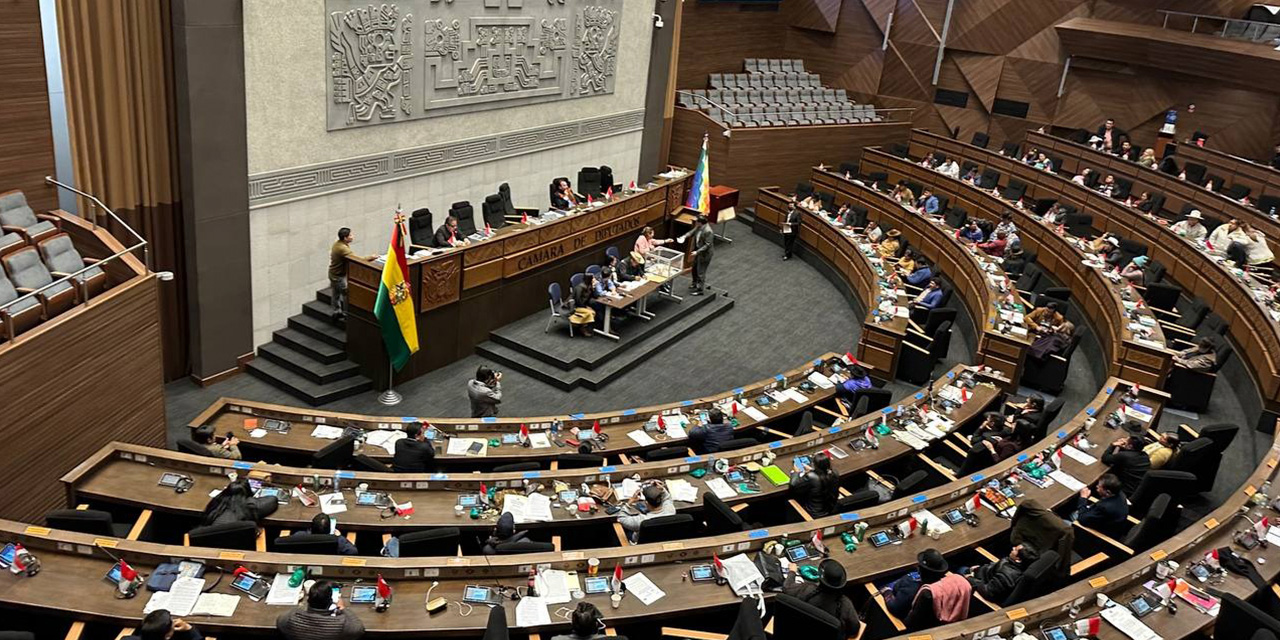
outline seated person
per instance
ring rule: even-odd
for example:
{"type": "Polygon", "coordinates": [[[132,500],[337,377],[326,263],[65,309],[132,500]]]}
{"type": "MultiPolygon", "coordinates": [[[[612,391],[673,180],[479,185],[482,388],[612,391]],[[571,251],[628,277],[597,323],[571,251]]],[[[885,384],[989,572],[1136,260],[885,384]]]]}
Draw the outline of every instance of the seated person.
{"type": "Polygon", "coordinates": [[[917,207],[919,212],[928,215],[937,215],[940,207],[939,199],[935,196],[929,188],[924,188],[921,196],[917,201],[917,207]]]}
{"type": "Polygon", "coordinates": [[[1034,168],[1045,171],[1053,171],[1053,166],[1052,162],[1045,153],[1039,153],[1036,158],[1033,164],[1034,168]]]}
{"type": "Polygon", "coordinates": [[[999,606],[1014,590],[1027,568],[1039,558],[1039,554],[1033,547],[1023,544],[1012,546],[1008,555],[994,562],[974,567],[966,577],[975,592],[990,602],[999,606]]]}
{"type": "Polygon", "coordinates": [[[1197,339],[1194,346],[1178,352],[1173,355],[1174,364],[1195,371],[1209,371],[1216,365],[1216,353],[1213,341],[1207,337],[1202,337],[1197,339]]]}
{"type": "Polygon", "coordinates": [[[1095,187],[1098,192],[1105,196],[1111,197],[1118,188],[1118,186],[1113,175],[1108,173],[1101,182],[1095,187]]]}
{"type": "Polygon", "coordinates": [[[822,207],[821,201],[816,194],[811,194],[798,203],[798,206],[803,209],[813,212],[817,212],[821,211],[822,207]]]}
{"type": "Polygon", "coordinates": [[[866,236],[868,241],[873,244],[881,242],[884,238],[884,231],[875,220],[869,220],[866,225],[863,232],[866,236]]]}
{"type": "Polygon", "coordinates": [[[1140,285],[1144,284],[1145,276],[1145,267],[1149,260],[1148,256],[1142,255],[1134,257],[1121,271],[1121,276],[1129,282],[1136,285],[1140,285]]]}
{"type": "Polygon", "coordinates": [[[1151,469],[1155,470],[1163,468],[1176,453],[1180,445],[1179,437],[1174,433],[1159,433],[1154,441],[1146,445],[1142,450],[1147,454],[1150,461],[1151,469]]]}
{"type": "Polygon", "coordinates": [[[622,262],[616,256],[608,255],[606,258],[605,266],[612,270],[614,280],[619,283],[637,280],[634,276],[628,273],[623,273],[619,267],[622,262]]]}
{"type": "Polygon", "coordinates": [[[1006,427],[1012,427],[1016,421],[1025,421],[1037,424],[1044,418],[1045,397],[1038,395],[1031,395],[1021,404],[1009,404],[1005,406],[1006,427]]]}
{"type": "Polygon", "coordinates": [[[847,203],[840,205],[836,212],[831,216],[833,222],[843,226],[851,226],[850,221],[852,217],[852,207],[847,203]]]}
{"type": "Polygon", "coordinates": [[[568,180],[563,178],[556,181],[556,190],[551,197],[551,208],[559,210],[567,210],[571,209],[582,201],[582,198],[574,192],[568,180]]]}
{"type": "Polygon", "coordinates": [[[734,438],[734,427],[726,420],[722,410],[713,408],[708,412],[708,423],[704,425],[698,425],[689,430],[688,435],[689,446],[698,454],[702,455],[719,452],[724,444],[734,438]]]}
{"type": "Polygon", "coordinates": [[[604,640],[609,637],[604,634],[604,626],[603,615],[595,605],[589,602],[579,601],[576,607],[570,615],[571,628],[569,634],[559,634],[551,637],[551,640],[604,640]]]}
{"type": "Polygon", "coordinates": [[[808,514],[816,518],[824,517],[835,512],[839,494],[839,475],[832,469],[830,457],[823,451],[812,456],[813,466],[811,468],[801,463],[800,474],[790,482],[789,493],[808,514]]]}
{"type": "MultiPolygon", "coordinates": [[[[1125,494],[1130,495],[1135,493],[1141,481],[1151,467],[1150,459],[1144,450],[1144,442],[1140,437],[1131,435],[1119,438],[1109,445],[1100,457],[1101,462],[1109,466],[1112,474],[1119,478],[1125,494]]],[[[1141,432],[1141,426],[1129,423],[1124,429],[1130,433],[1141,432]]]]}
{"type": "Polygon", "coordinates": [[[246,521],[260,525],[262,520],[275,512],[279,505],[277,499],[272,496],[254,497],[254,492],[247,478],[242,476],[231,482],[208,502],[200,518],[200,526],[246,521]]]}
{"type": "Polygon", "coordinates": [[[1002,230],[996,230],[993,234],[992,238],[986,242],[979,244],[978,247],[987,254],[996,257],[1002,257],[1008,245],[1008,235],[1006,231],[1002,230]]]}
{"type": "Polygon", "coordinates": [[[916,200],[914,192],[902,182],[899,182],[894,188],[890,194],[892,198],[902,205],[909,207],[913,206],[916,200]]]}
{"type": "Polygon", "coordinates": [[[1059,310],[1061,304],[1057,301],[1052,301],[1041,307],[1036,308],[1024,316],[1024,322],[1027,330],[1035,334],[1048,333],[1055,327],[1061,325],[1065,319],[1059,310]]]}
{"type": "Polygon", "coordinates": [[[964,174],[963,181],[973,184],[976,184],[980,179],[981,175],[979,169],[976,167],[972,167],[964,174]]]}
{"type": "Polygon", "coordinates": [[[584,273],[581,281],[573,287],[572,296],[573,313],[569,317],[570,323],[582,329],[584,335],[588,336],[592,335],[592,327],[596,321],[597,308],[603,306],[595,300],[596,296],[593,274],[584,273]]]}
{"type": "Polygon", "coordinates": [[[965,226],[958,230],[959,237],[971,243],[979,243],[983,242],[984,238],[983,232],[975,220],[969,220],[965,226]]]}
{"type": "Polygon", "coordinates": [[[1060,560],[1059,571],[1064,575],[1070,570],[1074,534],[1072,526],[1033,498],[1028,498],[1019,503],[1010,524],[1010,544],[1015,545],[1027,545],[1042,553],[1048,550],[1054,550],[1059,554],[1060,560]]]}
{"type": "Polygon", "coordinates": [[[454,216],[449,215],[435,233],[433,239],[433,245],[437,248],[446,248],[455,246],[463,240],[457,237],[458,220],[454,216]]]}
{"type": "Polygon", "coordinates": [[[915,270],[916,260],[916,255],[914,249],[908,248],[898,260],[895,266],[896,271],[901,275],[908,274],[915,270]]]}
{"type": "Polygon", "coordinates": [[[919,163],[920,166],[927,168],[933,168],[939,163],[933,151],[931,151],[926,153],[926,154],[919,163]]]}
{"type": "Polygon", "coordinates": [[[133,635],[125,636],[125,640],[203,640],[203,636],[200,631],[181,618],[173,617],[170,611],[166,609],[156,609],[146,615],[133,635]]]}
{"type": "Polygon", "coordinates": [[[672,239],[655,239],[655,233],[653,227],[647,226],[642,230],[642,234],[635,240],[633,251],[643,256],[647,256],[650,251],[655,248],[672,242],[672,239]]]}
{"type": "Polygon", "coordinates": [[[936,169],[942,174],[954,179],[958,179],[960,176],[960,167],[954,158],[950,158],[936,169]]]}
{"type": "Polygon", "coordinates": [[[1011,431],[997,435],[986,436],[974,443],[973,448],[984,448],[993,462],[998,462],[1006,459],[1026,449],[1034,444],[1038,430],[1037,423],[1026,419],[1017,419],[1014,423],[1011,431]]]}
{"type": "Polygon", "coordinates": [[[1092,172],[1091,168],[1085,167],[1077,175],[1072,178],[1072,182],[1082,186],[1087,186],[1087,181],[1092,172]]]}
{"type": "MultiPolygon", "coordinates": [[[[1236,244],[1242,245],[1250,240],[1244,231],[1239,220],[1231,219],[1227,223],[1217,226],[1209,235],[1206,244],[1211,252],[1218,255],[1227,255],[1229,248],[1236,244]]],[[[1237,261],[1244,259],[1244,252],[1240,251],[1236,257],[1237,261]]]]}
{"type": "Polygon", "coordinates": [[[938,550],[930,548],[917,555],[917,571],[893,582],[882,590],[890,613],[901,619],[909,631],[967,619],[972,588],[966,579],[949,571],[949,564],[938,550]]]}
{"type": "Polygon", "coordinates": [[[1119,238],[1110,235],[1107,239],[1102,249],[1098,251],[1098,258],[1107,266],[1113,268],[1118,268],[1123,258],[1123,254],[1119,248],[1119,238]]]}
{"type": "Polygon", "coordinates": [[[1039,152],[1037,148],[1033,147],[1029,147],[1019,160],[1025,164],[1032,164],[1038,156],[1039,152]]]}
{"type": "Polygon", "coordinates": [[[233,436],[229,434],[223,439],[218,439],[215,434],[214,429],[211,425],[203,425],[192,431],[192,440],[206,450],[210,456],[223,459],[242,460],[242,455],[238,447],[239,440],[233,436]]]}
{"type": "Polygon", "coordinates": [[[976,429],[972,437],[974,439],[980,438],[992,435],[999,436],[1005,435],[1011,432],[1005,418],[1004,414],[998,411],[988,411],[983,414],[983,421],[976,429]]]}
{"type": "MultiPolygon", "coordinates": [[[[783,592],[796,598],[829,614],[841,622],[841,636],[851,638],[859,635],[862,624],[855,607],[849,598],[844,594],[847,578],[845,569],[839,561],[828,558],[819,563],[820,578],[817,584],[804,581],[800,582],[790,581],[784,585],[783,592]]],[[[790,568],[793,575],[798,572],[798,567],[792,563],[790,568]]]]}
{"type": "Polygon", "coordinates": [[[615,270],[618,280],[625,282],[639,280],[643,278],[645,274],[645,257],[637,251],[633,251],[621,260],[617,260],[615,270]]]}
{"type": "Polygon", "coordinates": [[[1009,244],[1006,248],[1005,254],[1001,263],[1006,275],[1012,279],[1020,277],[1024,271],[1027,263],[1026,253],[1020,245],[1009,244]]]}
{"type": "Polygon", "coordinates": [[[629,515],[619,511],[618,521],[625,531],[632,533],[632,542],[644,521],[654,518],[676,514],[674,503],[662,480],[649,480],[626,501],[627,506],[633,508],[643,498],[646,509],[634,515],[629,515]]]}
{"type": "MultiPolygon", "coordinates": [[[[1100,253],[1110,245],[1115,237],[1110,233],[1103,233],[1088,241],[1087,246],[1089,253],[1100,253]]],[[[1114,244],[1118,245],[1118,238],[1114,244]]]]}
{"type": "Polygon", "coordinates": [[[518,542],[527,539],[528,531],[516,531],[514,517],[511,512],[505,512],[497,519],[492,534],[484,541],[482,551],[483,555],[497,555],[497,545],[518,542]]]}
{"type": "Polygon", "coordinates": [[[1123,139],[1119,148],[1113,150],[1115,154],[1129,161],[1135,161],[1139,158],[1138,150],[1134,148],[1129,139],[1123,139]]]}
{"type": "Polygon", "coordinates": [[[933,277],[933,272],[930,264],[926,259],[922,259],[914,264],[914,269],[905,275],[904,280],[911,285],[922,286],[933,277]]]}
{"type": "Polygon", "coordinates": [[[316,580],[307,592],[305,608],[295,608],[280,615],[276,621],[276,627],[281,637],[287,640],[357,640],[365,634],[365,626],[356,614],[345,609],[341,600],[334,596],[334,590],[341,585],[326,579],[316,580]]]}
{"type": "Polygon", "coordinates": [[[1013,237],[1017,235],[1017,230],[1016,225],[1013,219],[1013,213],[1010,211],[1003,211],[1000,216],[1000,220],[993,229],[997,232],[1004,231],[1009,237],[1011,243],[1013,237]]]}
{"type": "Polygon", "coordinates": [[[847,373],[848,378],[837,387],[837,396],[845,399],[851,401],[857,391],[871,388],[873,384],[866,369],[856,363],[849,368],[847,373]]]}
{"type": "Polygon", "coordinates": [[[1052,225],[1061,225],[1065,224],[1069,210],[1059,203],[1055,202],[1049,208],[1043,216],[1045,222],[1052,225]]]}
{"type": "Polygon", "coordinates": [[[410,473],[417,473],[433,471],[434,466],[435,450],[431,442],[426,441],[427,423],[407,423],[404,428],[406,436],[395,442],[392,466],[393,472],[410,473]]]}
{"type": "Polygon", "coordinates": [[[902,244],[899,239],[901,232],[896,229],[891,229],[877,247],[877,253],[882,258],[888,258],[896,256],[902,244]]]}
{"type": "Polygon", "coordinates": [[[1193,242],[1203,242],[1208,235],[1207,229],[1202,222],[1203,216],[1199,210],[1193,209],[1184,220],[1175,223],[1171,226],[1171,230],[1176,234],[1193,242]]]}
{"type": "Polygon", "coordinates": [[[334,528],[332,518],[328,515],[321,513],[312,518],[309,529],[304,531],[295,531],[289,535],[279,538],[282,540],[315,534],[331,536],[338,541],[338,552],[343,555],[357,555],[358,551],[355,545],[334,528]]]}
{"type": "Polygon", "coordinates": [[[940,285],[940,281],[936,278],[931,278],[928,283],[927,287],[913,300],[913,305],[918,309],[925,311],[936,308],[940,304],[943,297],[943,292],[940,285]]]}
{"type": "Polygon", "coordinates": [[[1268,244],[1266,236],[1262,231],[1254,229],[1249,223],[1242,223],[1245,234],[1249,239],[1244,246],[1246,262],[1249,266],[1256,266],[1267,265],[1273,262],[1275,257],[1268,244]]]}
{"type": "Polygon", "coordinates": [[[1052,355],[1061,355],[1069,344],[1075,329],[1074,324],[1067,320],[1063,320],[1060,324],[1052,327],[1047,331],[1038,334],[1028,349],[1028,357],[1042,361],[1052,355]]]}
{"type": "Polygon", "coordinates": [[[1136,162],[1149,169],[1156,170],[1159,166],[1159,162],[1156,156],[1153,148],[1145,148],[1136,162]]]}
{"type": "Polygon", "coordinates": [[[597,297],[601,297],[618,294],[618,284],[614,277],[613,269],[609,266],[605,266],[600,269],[598,277],[595,280],[595,292],[597,297]]]}
{"type": "Polygon", "coordinates": [[[1077,508],[1071,517],[1073,521],[1107,535],[1118,535],[1128,528],[1127,518],[1129,511],[1128,503],[1119,478],[1110,472],[1102,475],[1092,488],[1086,486],[1080,490],[1077,500],[1077,508]],[[1098,498],[1096,502],[1089,501],[1090,496],[1098,498]]]}

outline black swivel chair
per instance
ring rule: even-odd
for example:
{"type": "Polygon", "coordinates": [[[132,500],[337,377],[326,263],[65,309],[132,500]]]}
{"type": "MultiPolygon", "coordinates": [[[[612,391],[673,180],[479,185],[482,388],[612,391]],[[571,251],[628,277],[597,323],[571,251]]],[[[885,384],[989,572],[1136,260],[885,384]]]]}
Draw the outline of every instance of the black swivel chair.
{"type": "Polygon", "coordinates": [[[945,322],[950,322],[954,325],[957,315],[957,309],[943,307],[939,307],[929,310],[923,314],[923,323],[910,327],[906,339],[920,346],[927,346],[938,328],[945,322]]]}
{"type": "Polygon", "coordinates": [[[712,493],[706,493],[703,500],[704,508],[703,516],[706,528],[705,534],[711,536],[748,531],[751,526],[718,497],[712,493]]]}
{"type": "Polygon", "coordinates": [[[1066,311],[1066,306],[1070,302],[1072,293],[1070,288],[1066,287],[1048,287],[1041,292],[1032,296],[1032,301],[1033,307],[1041,307],[1046,306],[1051,302],[1060,302],[1061,311],[1066,311]]]}
{"type": "Polygon", "coordinates": [[[1061,394],[1068,372],[1071,357],[1078,346],[1085,330],[1083,326],[1077,326],[1061,354],[1052,354],[1043,359],[1027,358],[1024,367],[1021,383],[1025,386],[1056,395],[1061,394]]]}
{"type": "Polygon", "coordinates": [[[1007,157],[1015,158],[1019,158],[1021,154],[1020,145],[1015,142],[1006,142],[1001,149],[1001,153],[1007,157]]]}
{"type": "Polygon", "coordinates": [[[1270,214],[1270,213],[1280,211],[1280,196],[1270,195],[1263,195],[1258,200],[1256,206],[1262,212],[1270,214]]]}
{"type": "Polygon", "coordinates": [[[211,457],[209,450],[203,446],[187,438],[178,438],[176,441],[176,446],[179,452],[200,456],[211,457]]]}
{"type": "Polygon", "coordinates": [[[998,184],[1001,174],[993,169],[988,168],[981,173],[977,186],[980,188],[988,190],[995,188],[998,184]]]}
{"type": "Polygon", "coordinates": [[[45,526],[55,529],[71,531],[101,536],[122,538],[127,536],[131,528],[128,523],[115,523],[111,513],[104,511],[92,509],[79,510],[75,509],[59,509],[48,513],[44,516],[45,526]]]}
{"type": "Polygon", "coordinates": [[[812,640],[845,640],[841,622],[838,618],[813,605],[787,594],[779,594],[774,597],[773,629],[777,638],[797,638],[802,637],[812,640]]]}
{"type": "Polygon", "coordinates": [[[1216,470],[1220,467],[1222,454],[1218,452],[1215,442],[1209,438],[1201,437],[1184,444],[1179,448],[1167,465],[1162,468],[1172,471],[1185,471],[1196,475],[1198,483],[1198,492],[1212,492],[1216,477],[1216,470]]]}
{"type": "Polygon", "coordinates": [[[1025,195],[1027,184],[1017,179],[1011,179],[1001,192],[1001,195],[1004,199],[1015,202],[1020,201],[1025,195]]]}
{"type": "Polygon", "coordinates": [[[505,205],[500,194],[492,194],[487,196],[482,204],[482,216],[485,222],[492,230],[496,230],[506,225],[505,205]]]}
{"type": "Polygon", "coordinates": [[[311,466],[316,468],[333,469],[345,469],[352,463],[354,455],[354,448],[355,438],[351,436],[343,436],[312,454],[311,466]]]}
{"type": "Polygon", "coordinates": [[[410,217],[409,222],[410,244],[425,247],[432,247],[434,240],[434,230],[432,214],[429,208],[421,208],[414,211],[410,217]]]}
{"type": "Polygon", "coordinates": [[[806,182],[799,182],[795,188],[795,194],[797,198],[802,200],[813,194],[814,189],[810,183],[806,182]]]}
{"type": "Polygon", "coordinates": [[[460,201],[452,204],[449,213],[458,220],[457,236],[460,240],[477,232],[474,216],[474,209],[469,201],[460,201]]]}
{"type": "Polygon", "coordinates": [[[583,167],[579,172],[577,178],[577,192],[584,197],[588,196],[599,197],[602,192],[602,178],[600,169],[596,167],[583,167]]]}
{"type": "Polygon", "coordinates": [[[1226,423],[1216,423],[1205,426],[1199,430],[1197,438],[1207,438],[1214,443],[1214,451],[1220,455],[1210,458],[1203,472],[1212,475],[1216,478],[1223,454],[1230,445],[1239,430],[1237,425],[1226,423]]]}
{"type": "Polygon", "coordinates": [[[837,512],[842,513],[854,512],[858,509],[875,506],[879,503],[879,493],[871,489],[862,489],[837,499],[837,512]]]}
{"type": "Polygon", "coordinates": [[[946,225],[954,229],[958,229],[965,225],[968,219],[968,212],[963,208],[958,206],[947,209],[944,219],[946,225]]]}
{"type": "Polygon", "coordinates": [[[912,384],[922,384],[932,378],[934,369],[939,361],[946,357],[951,342],[952,326],[950,322],[943,322],[935,331],[929,340],[926,348],[908,341],[903,342],[896,373],[897,378],[912,384]]]}
{"type": "Polygon", "coordinates": [[[865,228],[868,222],[868,210],[864,207],[856,205],[850,205],[851,219],[851,226],[858,228],[865,228]]]}
{"type": "Polygon", "coordinates": [[[336,535],[310,533],[277,538],[274,542],[274,551],[282,553],[290,553],[324,555],[339,555],[339,541],[336,535]]]}
{"type": "Polygon", "coordinates": [[[1014,284],[1015,288],[1025,296],[1031,293],[1039,282],[1043,273],[1037,265],[1033,264],[1029,264],[1024,267],[1022,274],[1017,279],[1014,284]]]}
{"type": "Polygon", "coordinates": [[[442,527],[428,530],[410,532],[399,537],[399,557],[422,557],[445,556],[451,557],[457,554],[460,535],[460,530],[456,527],[442,527]]]}
{"type": "Polygon", "coordinates": [[[909,149],[907,145],[903,143],[893,143],[888,150],[889,154],[905,159],[909,158],[909,149]]]}
{"type": "Polygon", "coordinates": [[[1086,213],[1072,213],[1067,215],[1064,225],[1066,232],[1070,235],[1085,238],[1091,238],[1094,234],[1092,226],[1093,220],[1093,215],[1086,213]]]}
{"type": "Polygon", "coordinates": [[[223,523],[199,527],[191,530],[188,534],[188,541],[190,546],[253,551],[256,547],[258,532],[257,526],[253,522],[237,521],[238,522],[223,523]]]}
{"type": "Polygon", "coordinates": [[[555,551],[554,543],[525,539],[520,540],[504,542],[496,544],[493,548],[497,555],[514,555],[534,553],[543,553],[555,551]]]}
{"type": "Polygon", "coordinates": [[[758,445],[760,442],[754,438],[748,437],[740,437],[726,441],[721,447],[721,451],[732,451],[758,445]]]}
{"type": "Polygon", "coordinates": [[[792,435],[799,436],[809,433],[813,430],[814,418],[814,413],[810,410],[806,410],[801,416],[792,432],[792,435]]]}
{"type": "Polygon", "coordinates": [[[1222,592],[1220,610],[1214,626],[1214,637],[1229,638],[1250,638],[1256,640],[1263,638],[1280,636],[1280,621],[1272,617],[1258,607],[1228,592],[1222,592]]]}
{"type": "Polygon", "coordinates": [[[896,500],[902,498],[908,497],[923,489],[928,477],[927,471],[921,470],[917,470],[902,478],[895,486],[891,495],[890,500],[896,500]]]}
{"type": "Polygon", "coordinates": [[[1126,265],[1136,256],[1146,255],[1148,251],[1147,245],[1130,239],[1121,237],[1118,246],[1121,256],[1121,266],[1126,265]]]}
{"type": "Polygon", "coordinates": [[[674,541],[702,536],[701,525],[691,514],[676,514],[668,516],[662,516],[648,519],[642,522],[635,538],[637,544],[674,541]]]}
{"type": "Polygon", "coordinates": [[[612,168],[605,165],[599,167],[600,176],[601,192],[605,192],[611,189],[616,193],[621,190],[622,185],[614,183],[614,177],[612,168]]]}
{"type": "Polygon", "coordinates": [[[594,468],[600,467],[605,465],[605,457],[594,454],[568,453],[557,456],[558,466],[561,469],[594,468]]]}
{"type": "Polygon", "coordinates": [[[1198,185],[1204,185],[1206,177],[1207,168],[1202,164],[1187,162],[1184,167],[1187,181],[1191,182],[1198,185]]]}
{"type": "Polygon", "coordinates": [[[646,462],[666,460],[670,460],[687,457],[687,448],[683,446],[669,446],[655,449],[643,453],[642,456],[646,462]]]}
{"type": "Polygon", "coordinates": [[[1008,596],[1001,602],[996,604],[1006,607],[1044,595],[1052,591],[1056,586],[1057,566],[1059,562],[1059,557],[1057,551],[1049,549],[1043,552],[1023,573],[1008,596]]]}
{"type": "Polygon", "coordinates": [[[364,454],[357,454],[353,456],[353,461],[356,467],[363,470],[378,472],[389,473],[393,472],[392,467],[376,459],[364,454]]]}
{"type": "Polygon", "coordinates": [[[892,397],[890,390],[871,387],[873,388],[861,389],[855,391],[850,401],[853,405],[857,406],[863,397],[868,399],[868,405],[866,409],[868,413],[878,411],[890,405],[892,397]]]}
{"type": "Polygon", "coordinates": [[[970,143],[974,146],[985,149],[988,145],[990,141],[989,135],[984,132],[975,132],[970,143]]]}
{"type": "Polygon", "coordinates": [[[1172,368],[1165,385],[1165,391],[1171,395],[1170,403],[1172,407],[1199,413],[1207,412],[1210,399],[1217,374],[1230,358],[1233,352],[1230,342],[1223,338],[1215,337],[1216,361],[1212,367],[1203,371],[1196,371],[1176,365],[1172,368]]]}
{"type": "Polygon", "coordinates": [[[1251,192],[1251,187],[1237,183],[1223,190],[1222,193],[1231,199],[1239,201],[1248,196],[1251,192]]]}
{"type": "Polygon", "coordinates": [[[1147,283],[1142,296],[1148,306],[1154,309],[1160,309],[1166,311],[1174,311],[1182,292],[1181,288],[1170,283],[1157,281],[1147,283]]]}
{"type": "Polygon", "coordinates": [[[1145,517],[1158,495],[1167,494],[1178,503],[1198,493],[1199,480],[1194,473],[1162,469],[1148,471],[1132,494],[1128,497],[1130,504],[1130,515],[1137,517],[1145,517]]]}
{"type": "Polygon", "coordinates": [[[1116,186],[1112,193],[1112,198],[1119,200],[1125,200],[1131,195],[1133,188],[1133,183],[1130,179],[1116,177],[1115,182],[1116,186]]]}
{"type": "Polygon", "coordinates": [[[1141,550],[1150,548],[1167,539],[1170,532],[1178,530],[1182,509],[1167,493],[1162,493],[1153,500],[1140,522],[1132,528],[1121,541],[1125,546],[1135,550],[1141,550]]]}
{"type": "Polygon", "coordinates": [[[860,175],[860,169],[858,163],[850,162],[844,162],[839,165],[839,171],[841,175],[847,175],[856,178],[860,175]]]}
{"type": "Polygon", "coordinates": [[[540,215],[540,210],[535,207],[518,207],[514,204],[511,193],[510,185],[505,182],[499,185],[498,194],[502,200],[504,211],[504,215],[508,222],[520,222],[521,216],[526,215],[530,217],[536,217],[540,215]]]}
{"type": "Polygon", "coordinates": [[[536,471],[541,469],[540,463],[533,461],[523,461],[520,462],[498,465],[493,468],[494,473],[510,473],[536,471]]]}

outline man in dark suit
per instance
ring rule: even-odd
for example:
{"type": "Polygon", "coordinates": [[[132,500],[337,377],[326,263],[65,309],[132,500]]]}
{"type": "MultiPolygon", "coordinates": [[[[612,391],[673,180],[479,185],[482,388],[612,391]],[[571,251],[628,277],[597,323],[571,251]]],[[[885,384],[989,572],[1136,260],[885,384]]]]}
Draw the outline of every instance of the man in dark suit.
{"type": "Polygon", "coordinates": [[[394,472],[427,472],[432,471],[435,454],[434,446],[426,438],[426,430],[423,424],[415,423],[410,423],[404,427],[406,437],[396,441],[392,467],[394,472]]]}
{"type": "Polygon", "coordinates": [[[433,243],[436,248],[446,248],[451,247],[461,240],[457,235],[458,220],[451,215],[446,217],[444,224],[441,225],[434,234],[433,243]]]}
{"type": "Polygon", "coordinates": [[[788,260],[793,256],[794,247],[799,235],[802,218],[799,208],[793,204],[790,208],[782,225],[784,248],[783,260],[788,260]]]}
{"type": "Polygon", "coordinates": [[[1126,495],[1123,491],[1121,480],[1113,473],[1105,473],[1092,488],[1086,487],[1080,490],[1077,510],[1072,516],[1072,520],[1107,535],[1121,535],[1128,525],[1127,517],[1129,512],[1126,495]],[[1090,502],[1090,496],[1096,497],[1098,502],[1090,502]]]}
{"type": "MultiPolygon", "coordinates": [[[[1110,471],[1120,479],[1123,489],[1127,494],[1132,495],[1137,489],[1142,479],[1150,469],[1150,459],[1144,450],[1145,444],[1141,437],[1131,435],[1120,438],[1107,447],[1100,459],[1102,463],[1110,466],[1110,471]]],[[[1137,431],[1136,425],[1132,428],[1137,431]]]]}
{"type": "Polygon", "coordinates": [[[694,253],[693,280],[690,286],[693,295],[703,295],[706,288],[706,273],[714,253],[714,235],[705,216],[699,215],[695,223],[695,227],[692,233],[692,248],[694,253]]]}
{"type": "Polygon", "coordinates": [[[1121,138],[1125,136],[1119,129],[1115,127],[1115,122],[1113,118],[1107,118],[1103,125],[1099,126],[1094,135],[1102,140],[1093,143],[1106,152],[1110,153],[1119,148],[1121,143],[1121,138]]]}

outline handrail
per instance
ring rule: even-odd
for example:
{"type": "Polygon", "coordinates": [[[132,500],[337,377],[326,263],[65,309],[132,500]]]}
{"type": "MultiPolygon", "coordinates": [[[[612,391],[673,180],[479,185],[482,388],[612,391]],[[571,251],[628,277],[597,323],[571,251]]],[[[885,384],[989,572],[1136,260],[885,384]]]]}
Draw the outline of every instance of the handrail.
{"type": "Polygon", "coordinates": [[[1218,33],[1218,37],[1227,37],[1229,26],[1236,23],[1245,27],[1238,35],[1231,35],[1235,39],[1244,39],[1259,43],[1268,28],[1276,28],[1277,32],[1271,36],[1280,35],[1280,24],[1214,15],[1161,9],[1157,9],[1157,13],[1163,14],[1162,28],[1168,29],[1169,16],[1175,16],[1192,19],[1191,33],[1198,33],[1197,28],[1201,19],[1223,22],[1223,26],[1218,33]],[[1248,30],[1253,28],[1258,27],[1257,36],[1248,37],[1248,30]]]}
{"type": "MultiPolygon", "coordinates": [[[[127,230],[137,241],[134,245],[124,248],[107,257],[67,275],[57,279],[28,293],[21,295],[4,306],[9,308],[24,300],[37,297],[43,292],[63,283],[68,283],[75,287],[74,282],[76,278],[85,274],[94,268],[98,268],[127,254],[134,253],[139,249],[143,249],[143,264],[146,269],[150,271],[148,242],[114,212],[96,197],[69,185],[60,182],[49,176],[45,176],[45,182],[70,191],[88,199],[104,211],[117,223],[127,230]]],[[[88,302],[90,296],[87,287],[84,291],[85,298],[83,302],[88,302]]],[[[89,220],[96,230],[99,226],[96,221],[89,220]]]]}
{"type": "MultiPolygon", "coordinates": [[[[725,116],[731,116],[736,119],[740,117],[740,114],[733,112],[727,106],[712,100],[705,95],[695,94],[688,90],[677,90],[675,94],[689,97],[695,102],[708,104],[720,111],[725,116]]],[[[914,112],[915,107],[882,108],[869,104],[856,104],[858,108],[868,108],[875,114],[899,112],[903,111],[914,112]]],[[[808,115],[808,112],[798,111],[779,111],[774,113],[781,115],[808,115]]],[[[884,122],[897,122],[888,120],[884,122]]]]}

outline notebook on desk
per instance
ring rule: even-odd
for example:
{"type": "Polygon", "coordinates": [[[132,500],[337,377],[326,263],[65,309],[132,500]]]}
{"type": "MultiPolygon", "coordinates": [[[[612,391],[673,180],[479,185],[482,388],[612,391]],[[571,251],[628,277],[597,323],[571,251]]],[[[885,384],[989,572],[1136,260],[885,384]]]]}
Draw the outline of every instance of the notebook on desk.
{"type": "Polygon", "coordinates": [[[788,484],[790,480],[788,474],[776,465],[769,465],[761,468],[760,472],[768,481],[777,486],[788,484]]]}

